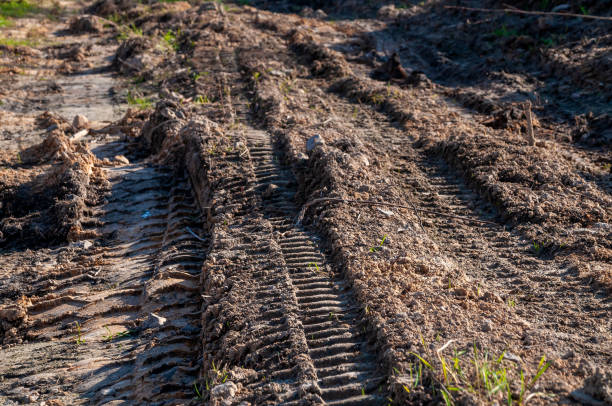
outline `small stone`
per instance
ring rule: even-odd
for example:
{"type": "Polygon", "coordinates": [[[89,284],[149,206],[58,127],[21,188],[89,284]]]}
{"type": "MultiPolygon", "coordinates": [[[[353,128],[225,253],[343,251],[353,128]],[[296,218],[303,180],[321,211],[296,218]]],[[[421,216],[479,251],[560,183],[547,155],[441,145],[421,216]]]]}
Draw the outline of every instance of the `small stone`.
{"type": "Polygon", "coordinates": [[[461,297],[465,297],[468,295],[468,291],[464,288],[462,287],[458,287],[454,289],[454,294],[457,296],[461,297]]]}
{"type": "Polygon", "coordinates": [[[119,163],[127,165],[130,163],[128,159],[125,156],[121,155],[116,155],[114,158],[115,161],[119,163]]]}
{"type": "Polygon", "coordinates": [[[109,396],[113,394],[114,394],[115,390],[112,388],[103,388],[105,389],[101,389],[100,392],[103,396],[109,396]]]}
{"type": "Polygon", "coordinates": [[[226,400],[234,397],[236,392],[238,388],[231,380],[227,382],[216,386],[212,388],[211,393],[211,397],[217,399],[222,399],[226,400]]]}
{"type": "Polygon", "coordinates": [[[321,9],[317,9],[313,14],[313,17],[319,19],[323,19],[327,18],[327,14],[322,10],[321,9]]]}
{"type": "Polygon", "coordinates": [[[73,127],[78,130],[85,129],[89,128],[89,120],[83,115],[79,114],[74,117],[73,122],[73,127]]]}
{"type": "Polygon", "coordinates": [[[325,145],[325,141],[324,140],[320,134],[315,134],[315,135],[308,139],[306,144],[306,148],[307,152],[311,152],[313,150],[319,145],[325,145]]]}
{"type": "Polygon", "coordinates": [[[279,188],[280,187],[274,184],[269,184],[266,188],[262,194],[263,198],[269,198],[275,195],[277,192],[279,188]]]}
{"type": "Polygon", "coordinates": [[[143,327],[145,329],[151,329],[158,328],[164,325],[167,320],[166,318],[159,316],[154,313],[151,313],[148,319],[144,322],[143,327]]]}
{"type": "Polygon", "coordinates": [[[487,319],[484,319],[481,326],[481,330],[484,332],[488,332],[492,331],[492,327],[493,328],[491,320],[487,319]]]}

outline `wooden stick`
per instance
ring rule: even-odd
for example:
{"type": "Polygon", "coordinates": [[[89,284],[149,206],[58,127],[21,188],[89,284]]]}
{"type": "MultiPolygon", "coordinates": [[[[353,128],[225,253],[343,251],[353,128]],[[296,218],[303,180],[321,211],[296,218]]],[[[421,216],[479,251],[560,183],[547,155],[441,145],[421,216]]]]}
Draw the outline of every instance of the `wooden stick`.
{"type": "Polygon", "coordinates": [[[531,108],[531,102],[527,101],[525,108],[525,112],[527,123],[527,131],[528,141],[530,146],[534,146],[536,142],[535,141],[534,131],[533,126],[533,122],[531,108]]]}
{"type": "Polygon", "coordinates": [[[403,205],[367,200],[358,200],[335,198],[328,197],[330,198],[318,198],[306,203],[302,208],[296,219],[296,224],[300,224],[308,207],[321,202],[329,201],[334,202],[349,203],[370,205],[377,206],[383,206],[401,208],[424,213],[433,214],[438,216],[486,224],[498,226],[498,223],[461,216],[447,214],[435,211],[423,209],[418,209],[414,207],[403,205]]]}
{"type": "Polygon", "coordinates": [[[451,6],[447,5],[443,8],[452,9],[456,9],[468,11],[508,13],[531,15],[556,16],[569,17],[590,19],[608,21],[612,21],[612,17],[601,16],[587,15],[571,13],[552,12],[536,11],[530,11],[512,8],[494,9],[476,8],[457,6],[451,6]]]}

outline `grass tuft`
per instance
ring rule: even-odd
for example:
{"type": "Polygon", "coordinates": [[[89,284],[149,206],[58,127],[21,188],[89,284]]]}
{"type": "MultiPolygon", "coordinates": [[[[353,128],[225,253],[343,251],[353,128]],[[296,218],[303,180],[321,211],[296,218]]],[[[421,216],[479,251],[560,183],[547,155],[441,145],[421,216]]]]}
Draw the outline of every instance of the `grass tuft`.
{"type": "Polygon", "coordinates": [[[175,33],[174,31],[170,30],[166,32],[162,38],[165,43],[176,52],[177,51],[179,50],[179,46],[178,39],[180,36],[180,29],[175,33]]]}
{"type": "Polygon", "coordinates": [[[141,109],[146,109],[151,108],[153,104],[152,103],[148,98],[144,97],[139,97],[135,95],[130,91],[128,91],[127,96],[127,101],[128,105],[135,106],[141,109]]]}
{"type": "MultiPolygon", "coordinates": [[[[415,357],[415,363],[411,364],[406,374],[412,384],[404,385],[404,390],[408,393],[418,386],[431,388],[435,395],[441,397],[440,401],[446,405],[450,406],[455,404],[455,398],[464,393],[477,398],[484,403],[490,403],[505,404],[509,406],[518,405],[523,405],[531,398],[537,396],[551,396],[541,392],[534,391],[535,385],[539,381],[550,365],[544,355],[540,358],[535,374],[529,380],[525,370],[518,364],[505,358],[506,352],[497,357],[491,356],[490,352],[479,350],[475,344],[471,350],[453,350],[453,355],[447,359],[442,353],[449,343],[438,349],[429,361],[417,353],[409,353],[415,357]]],[[[395,373],[400,374],[398,370],[394,368],[395,373]]]]}
{"type": "Polygon", "coordinates": [[[39,7],[32,4],[27,1],[21,0],[13,0],[9,1],[0,1],[0,16],[6,18],[22,18],[42,10],[39,7]]]}

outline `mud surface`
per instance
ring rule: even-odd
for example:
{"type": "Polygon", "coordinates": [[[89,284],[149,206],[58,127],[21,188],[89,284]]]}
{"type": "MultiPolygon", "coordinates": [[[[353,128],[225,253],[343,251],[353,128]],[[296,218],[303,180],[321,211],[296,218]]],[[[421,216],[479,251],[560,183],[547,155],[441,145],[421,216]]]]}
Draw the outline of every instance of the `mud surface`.
{"type": "Polygon", "coordinates": [[[497,1],[448,3],[326,2],[152,3],[106,0],[96,2],[47,5],[10,19],[0,32],[11,40],[0,46],[0,118],[0,404],[208,404],[212,405],[561,404],[612,404],[612,253],[610,139],[612,92],[609,75],[612,31],[611,20],[552,14],[557,12],[612,17],[606,2],[519,2],[513,6],[536,14],[489,11],[509,7],[497,1]]]}

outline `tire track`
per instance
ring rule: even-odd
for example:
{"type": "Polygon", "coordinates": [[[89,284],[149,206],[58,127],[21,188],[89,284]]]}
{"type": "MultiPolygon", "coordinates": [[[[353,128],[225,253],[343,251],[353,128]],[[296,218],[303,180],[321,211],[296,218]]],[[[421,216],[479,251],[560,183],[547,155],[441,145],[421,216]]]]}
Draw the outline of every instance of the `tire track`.
{"type": "Polygon", "coordinates": [[[300,321],[303,327],[308,347],[308,353],[314,365],[322,398],[327,404],[350,405],[370,404],[382,401],[375,393],[382,381],[376,374],[375,356],[368,347],[365,337],[360,333],[359,310],[353,301],[349,290],[345,283],[322,270],[331,270],[332,266],[317,246],[317,238],[292,223],[298,211],[292,201],[292,197],[296,193],[295,182],[289,172],[281,169],[268,133],[250,128],[246,132],[249,150],[257,179],[256,189],[262,191],[264,211],[274,230],[279,236],[279,244],[297,300],[300,321]]]}
{"type": "MultiPolygon", "coordinates": [[[[248,289],[254,297],[248,306],[258,309],[257,315],[247,323],[251,338],[246,344],[252,351],[246,355],[246,366],[265,374],[268,383],[256,382],[246,386],[255,393],[265,392],[272,384],[281,386],[267,398],[258,395],[257,402],[272,401],[278,404],[294,405],[301,404],[362,405],[380,404],[384,399],[376,393],[385,380],[377,374],[376,356],[362,333],[360,309],[356,305],[347,284],[334,275],[333,266],[321,250],[318,237],[295,225],[294,220],[298,212],[293,200],[297,190],[297,183],[290,171],[282,167],[269,134],[256,129],[249,124],[248,104],[243,97],[250,92],[243,88],[235,49],[225,48],[211,52],[209,47],[203,46],[194,50],[194,59],[204,59],[200,63],[219,78],[229,105],[233,122],[230,138],[245,141],[248,158],[245,177],[224,178],[218,188],[230,193],[224,198],[236,207],[224,206],[223,212],[235,210],[226,221],[232,235],[221,232],[216,233],[211,251],[213,256],[225,251],[223,257],[239,258],[247,253],[252,287],[248,289]],[[233,87],[230,93],[225,86],[233,87]]],[[[229,272],[216,266],[208,274],[229,272]]]]}
{"type": "MultiPolygon", "coordinates": [[[[29,321],[27,336],[31,342],[25,346],[40,347],[43,359],[33,364],[22,358],[19,348],[6,356],[14,362],[13,372],[6,375],[11,386],[10,378],[48,372],[39,370],[41,364],[63,372],[71,404],[107,404],[113,401],[162,404],[182,400],[188,403],[195,395],[193,384],[198,376],[201,324],[200,274],[207,247],[201,239],[204,234],[200,212],[184,170],[150,164],[143,161],[111,167],[100,167],[110,183],[110,193],[102,205],[87,208],[90,227],[84,231],[100,238],[77,243],[70,247],[57,249],[57,262],[46,266],[52,269],[36,281],[27,309],[29,321]],[[62,357],[61,353],[67,345],[76,354],[71,358],[62,357]]],[[[119,142],[110,142],[100,145],[92,144],[93,150],[100,159],[125,153],[125,145],[119,142]]]]}

